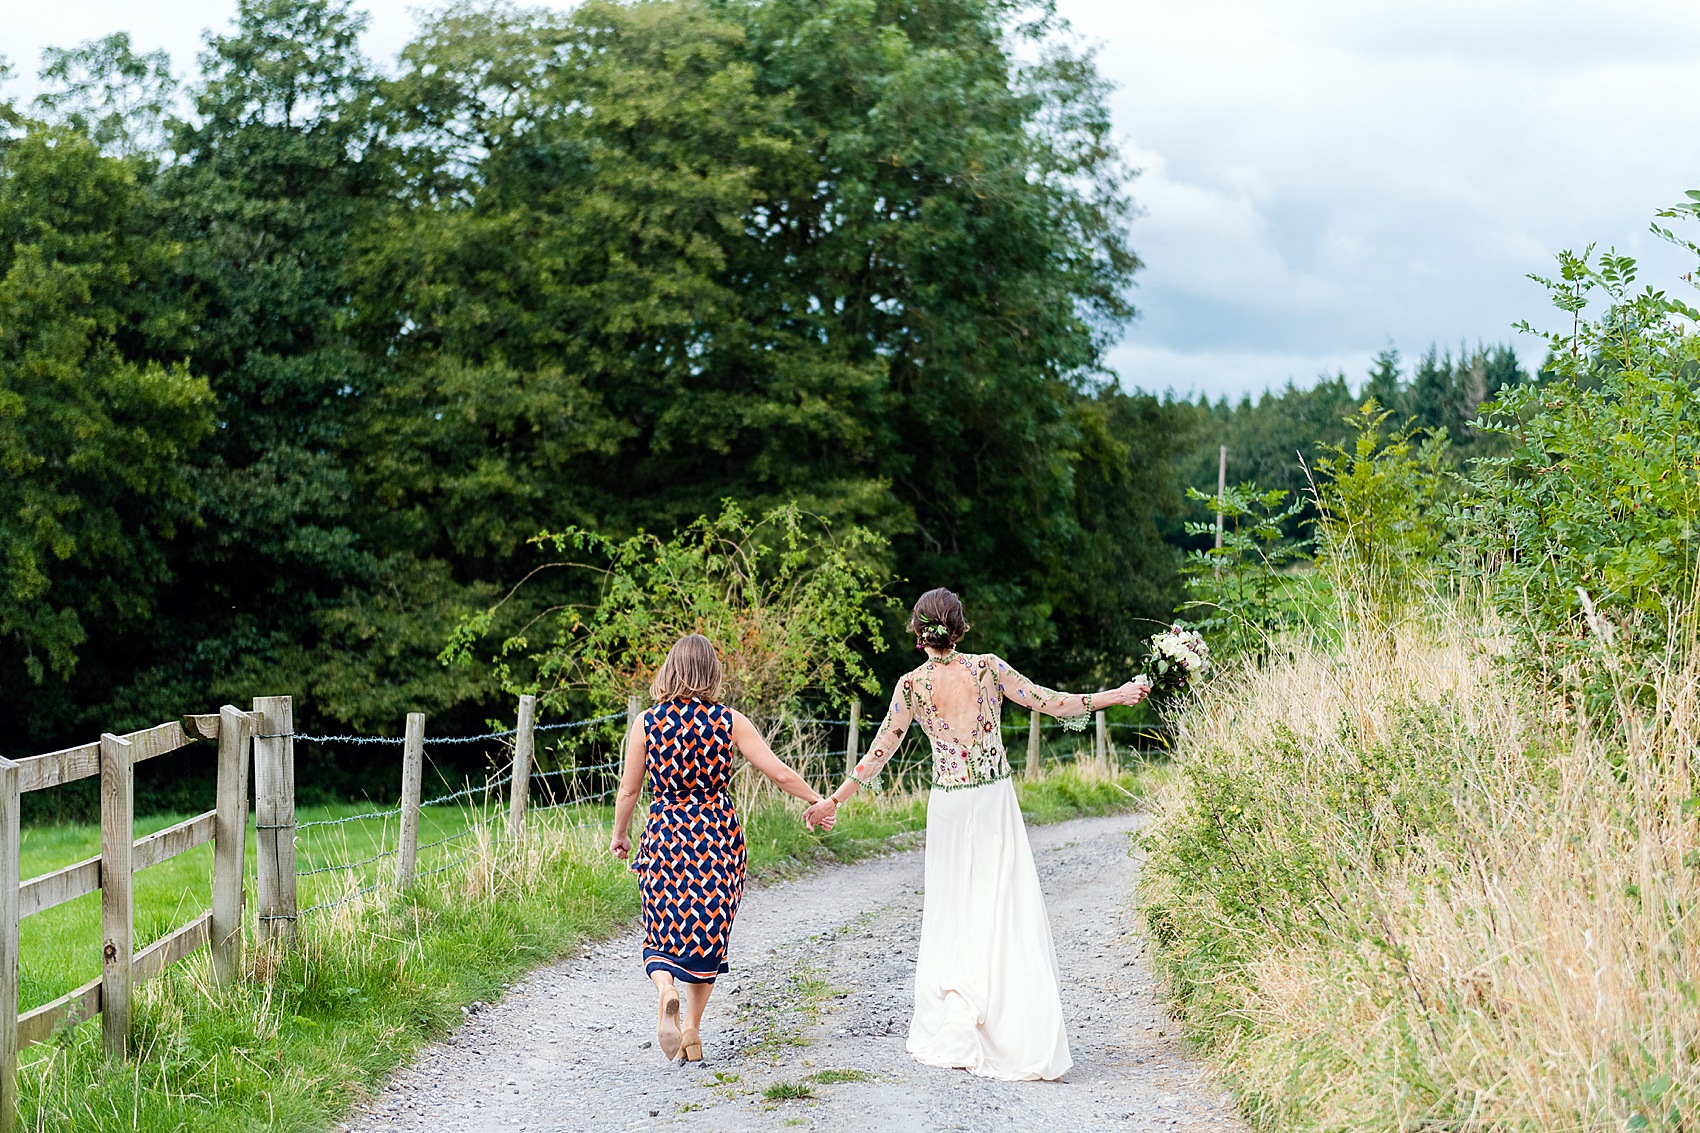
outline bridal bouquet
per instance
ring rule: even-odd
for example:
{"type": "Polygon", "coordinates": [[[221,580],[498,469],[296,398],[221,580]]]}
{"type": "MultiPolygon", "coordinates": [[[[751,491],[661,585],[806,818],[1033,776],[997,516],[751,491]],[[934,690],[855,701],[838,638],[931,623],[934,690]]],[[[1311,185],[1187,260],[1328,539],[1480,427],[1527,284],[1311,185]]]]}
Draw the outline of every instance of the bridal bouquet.
{"type": "Polygon", "coordinates": [[[1196,631],[1177,625],[1154,635],[1149,642],[1149,651],[1144,661],[1146,674],[1152,683],[1152,696],[1167,696],[1183,691],[1197,678],[1201,677],[1210,668],[1209,650],[1202,636],[1196,631]]]}

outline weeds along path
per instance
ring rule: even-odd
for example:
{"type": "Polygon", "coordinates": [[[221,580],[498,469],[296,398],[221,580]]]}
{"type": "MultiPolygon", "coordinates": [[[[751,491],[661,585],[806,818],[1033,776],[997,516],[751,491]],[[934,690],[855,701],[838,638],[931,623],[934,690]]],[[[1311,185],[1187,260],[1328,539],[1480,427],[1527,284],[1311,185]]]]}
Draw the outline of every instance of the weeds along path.
{"type": "Polygon", "coordinates": [[[428,1051],[344,1127],[354,1133],[429,1130],[433,1133],[579,1133],[658,1128],[719,1133],[799,1129],[892,1133],[956,1130],[1078,1133],[1155,1129],[1242,1130],[1230,1103],[1184,1056],[1175,1028],[1157,1000],[1129,901],[1137,865],[1128,851],[1137,816],[1112,816],[1029,829],[1055,932],[1075,1067],[1058,1083],[1005,1083],[915,1064],[904,1052],[921,909],[922,855],[912,851],[749,890],[738,918],[731,950],[732,972],[721,980],[704,1026],[705,1062],[693,1067],[669,1066],[653,1046],[654,994],[638,965],[639,937],[629,934],[527,976],[499,1003],[474,1009],[460,1033],[428,1051]]]}

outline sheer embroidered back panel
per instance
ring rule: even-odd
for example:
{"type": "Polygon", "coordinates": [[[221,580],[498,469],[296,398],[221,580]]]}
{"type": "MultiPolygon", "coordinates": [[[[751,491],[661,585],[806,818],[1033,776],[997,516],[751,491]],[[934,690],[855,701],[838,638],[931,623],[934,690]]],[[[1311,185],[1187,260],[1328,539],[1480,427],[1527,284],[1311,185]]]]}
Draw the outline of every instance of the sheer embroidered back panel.
{"type": "Polygon", "coordinates": [[[981,786],[1009,777],[1010,769],[1002,738],[1001,717],[1002,701],[1006,697],[1022,708],[1059,716],[1090,710],[1091,698],[1058,692],[1032,683],[997,656],[955,653],[944,659],[930,659],[901,679],[886,715],[866,755],[858,763],[851,777],[864,786],[879,790],[878,775],[898,749],[911,724],[918,721],[933,750],[933,787],[947,789],[981,786]]]}

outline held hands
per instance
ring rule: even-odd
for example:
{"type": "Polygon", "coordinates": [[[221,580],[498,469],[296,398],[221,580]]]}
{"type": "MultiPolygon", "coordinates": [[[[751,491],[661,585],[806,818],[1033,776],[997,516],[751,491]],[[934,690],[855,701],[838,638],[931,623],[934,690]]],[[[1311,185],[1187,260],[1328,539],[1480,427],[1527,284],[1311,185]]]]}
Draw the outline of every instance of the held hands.
{"type": "Polygon", "coordinates": [[[816,831],[829,832],[834,826],[836,819],[837,804],[833,797],[829,796],[816,802],[805,811],[803,819],[809,830],[816,831]]]}
{"type": "Polygon", "coordinates": [[[628,833],[615,833],[610,844],[610,853],[616,858],[623,861],[628,860],[631,850],[631,843],[628,833]]]}

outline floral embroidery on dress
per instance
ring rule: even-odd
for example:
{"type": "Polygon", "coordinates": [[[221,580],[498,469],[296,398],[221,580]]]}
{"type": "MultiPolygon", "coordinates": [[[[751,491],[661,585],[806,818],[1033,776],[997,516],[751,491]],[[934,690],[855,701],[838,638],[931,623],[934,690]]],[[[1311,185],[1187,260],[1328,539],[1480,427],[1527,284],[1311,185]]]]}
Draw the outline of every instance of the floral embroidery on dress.
{"type": "Polygon", "coordinates": [[[1004,697],[1048,715],[1069,716],[1090,710],[1090,700],[1079,695],[1062,693],[1033,684],[996,655],[955,655],[943,660],[931,659],[903,678],[893,695],[888,712],[867,754],[858,763],[850,777],[868,789],[880,790],[880,772],[897,750],[918,713],[921,727],[933,747],[933,787],[947,789],[980,786],[1010,777],[1010,769],[1001,733],[1001,708],[1004,697]],[[933,702],[931,674],[934,666],[960,664],[968,668],[976,688],[976,717],[965,744],[940,716],[933,702]]]}

